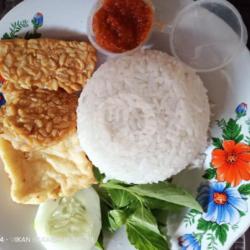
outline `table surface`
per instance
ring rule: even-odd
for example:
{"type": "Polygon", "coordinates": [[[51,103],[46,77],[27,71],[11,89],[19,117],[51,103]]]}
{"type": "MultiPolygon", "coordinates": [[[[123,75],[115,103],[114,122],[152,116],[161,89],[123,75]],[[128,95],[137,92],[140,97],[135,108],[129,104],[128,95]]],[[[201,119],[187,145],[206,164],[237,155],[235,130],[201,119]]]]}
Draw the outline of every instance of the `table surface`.
{"type": "MultiPolygon", "coordinates": [[[[250,35],[250,0],[229,0],[239,11],[241,14],[248,30],[248,34],[250,35]]],[[[0,0],[0,18],[10,9],[16,5],[18,3],[22,1],[23,0],[0,0]]],[[[246,243],[246,250],[250,249],[250,228],[246,233],[245,235],[246,243]]],[[[240,247],[242,244],[242,239],[238,239],[240,240],[233,246],[231,250],[236,250],[241,249],[240,247]]],[[[249,49],[250,47],[250,39],[249,39],[247,45],[249,49]]]]}

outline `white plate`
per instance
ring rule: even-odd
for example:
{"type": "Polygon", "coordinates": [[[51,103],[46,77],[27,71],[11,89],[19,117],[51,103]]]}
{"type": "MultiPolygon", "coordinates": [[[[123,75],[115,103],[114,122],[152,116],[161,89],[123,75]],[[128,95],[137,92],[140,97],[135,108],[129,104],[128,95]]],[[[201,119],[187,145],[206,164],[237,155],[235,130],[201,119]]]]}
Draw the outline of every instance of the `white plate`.
{"type": "MultiPolygon", "coordinates": [[[[33,27],[31,21],[35,14],[39,11],[43,16],[43,25],[37,32],[42,34],[42,37],[49,37],[69,39],[86,39],[86,34],[87,16],[92,6],[96,0],[89,1],[85,0],[45,0],[41,1],[37,0],[26,0],[9,12],[0,22],[0,36],[9,31],[11,24],[17,21],[27,20],[28,27],[21,29],[17,35],[22,36],[28,31],[32,31],[33,27]]],[[[214,115],[213,120],[223,118],[227,119],[235,116],[234,110],[240,103],[244,102],[250,105],[250,59],[248,50],[244,48],[239,55],[229,66],[224,69],[219,71],[201,75],[208,90],[211,103],[215,105],[213,109],[214,115]]],[[[0,171],[0,244],[0,250],[7,250],[26,249],[39,250],[43,248],[36,237],[33,227],[33,221],[37,206],[18,205],[11,201],[10,194],[10,183],[1,166],[0,171]]],[[[233,242],[243,234],[250,225],[250,211],[241,217],[236,225],[227,224],[228,230],[221,232],[217,229],[205,232],[197,229],[198,220],[204,215],[193,215],[194,221],[191,220],[191,225],[186,227],[184,223],[193,218],[189,217],[184,220],[184,215],[171,216],[169,220],[169,234],[171,235],[172,249],[179,249],[178,242],[178,238],[186,234],[195,234],[194,236],[198,238],[202,235],[201,242],[201,249],[212,249],[212,243],[215,243],[213,249],[229,249],[233,242]],[[221,242],[225,239],[224,246],[221,242]]],[[[171,23],[178,10],[190,2],[192,0],[155,0],[158,19],[167,23],[171,23]]],[[[204,174],[204,169],[200,164],[200,167],[189,169],[178,175],[175,180],[178,184],[187,188],[196,195],[197,188],[202,181],[202,174],[204,174]]],[[[129,245],[123,229],[120,232],[116,234],[108,244],[108,250],[124,250],[135,249],[129,245]]],[[[164,51],[168,51],[168,36],[163,33],[155,33],[150,43],[156,48],[164,51]]],[[[211,151],[215,148],[211,146],[207,149],[205,167],[208,167],[211,160],[211,151]]],[[[243,134],[248,135],[246,123],[247,117],[245,116],[239,122],[243,127],[243,134]]],[[[214,122],[212,125],[212,136],[221,136],[217,127],[214,122]]],[[[191,237],[186,237],[185,243],[190,245],[190,249],[194,249],[198,246],[191,242],[191,237]]],[[[250,203],[246,196],[245,204],[250,209],[250,203]]]]}

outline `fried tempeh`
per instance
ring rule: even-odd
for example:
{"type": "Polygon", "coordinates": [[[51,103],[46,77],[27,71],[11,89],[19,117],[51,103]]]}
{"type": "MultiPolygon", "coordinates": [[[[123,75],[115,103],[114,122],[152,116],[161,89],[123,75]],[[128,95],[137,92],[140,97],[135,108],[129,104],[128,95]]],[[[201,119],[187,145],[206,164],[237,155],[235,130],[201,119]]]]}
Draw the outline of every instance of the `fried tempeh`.
{"type": "Polygon", "coordinates": [[[96,65],[96,52],[92,45],[86,42],[66,41],[51,39],[33,39],[29,40],[21,39],[16,39],[12,40],[4,40],[0,41],[0,75],[2,75],[5,80],[12,82],[16,85],[26,89],[37,87],[42,89],[57,90],[61,88],[70,93],[81,90],[88,78],[91,77],[96,65]]]}
{"type": "Polygon", "coordinates": [[[5,96],[7,103],[1,110],[2,113],[0,129],[1,137],[12,142],[13,146],[17,149],[25,151],[36,150],[42,149],[42,148],[54,145],[61,141],[66,137],[76,132],[76,112],[77,100],[78,98],[76,94],[67,94],[64,90],[52,91],[35,88],[29,90],[23,89],[18,89],[11,83],[7,83],[3,86],[2,90],[5,96]]]}

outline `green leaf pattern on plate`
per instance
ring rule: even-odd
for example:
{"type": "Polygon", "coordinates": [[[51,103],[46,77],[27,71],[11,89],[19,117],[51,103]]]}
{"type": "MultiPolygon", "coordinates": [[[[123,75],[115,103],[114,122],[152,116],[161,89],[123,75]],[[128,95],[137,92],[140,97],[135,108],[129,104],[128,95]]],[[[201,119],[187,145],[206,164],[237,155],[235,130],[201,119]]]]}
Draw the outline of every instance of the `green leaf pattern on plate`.
{"type": "Polygon", "coordinates": [[[43,26],[43,14],[38,12],[39,13],[36,13],[30,22],[26,19],[22,20],[19,20],[10,24],[9,32],[4,33],[1,39],[11,39],[20,38],[22,37],[26,39],[39,38],[41,37],[41,33],[36,32],[43,26]],[[32,30],[25,33],[25,35],[22,35],[21,32],[25,29],[29,27],[30,27],[30,23],[32,26],[32,30]]]}

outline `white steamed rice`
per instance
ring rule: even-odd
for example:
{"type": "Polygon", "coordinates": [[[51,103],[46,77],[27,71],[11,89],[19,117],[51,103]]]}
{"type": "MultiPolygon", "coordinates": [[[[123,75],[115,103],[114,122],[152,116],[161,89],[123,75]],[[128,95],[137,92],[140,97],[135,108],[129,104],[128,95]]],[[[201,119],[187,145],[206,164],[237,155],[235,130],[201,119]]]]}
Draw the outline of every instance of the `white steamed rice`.
{"type": "Polygon", "coordinates": [[[149,183],[162,181],[184,169],[206,146],[210,112],[207,93],[200,78],[193,71],[165,53],[157,51],[148,50],[110,60],[102,65],[88,82],[80,97],[77,113],[78,134],[81,146],[95,166],[109,178],[120,180],[129,183],[149,183]]]}

